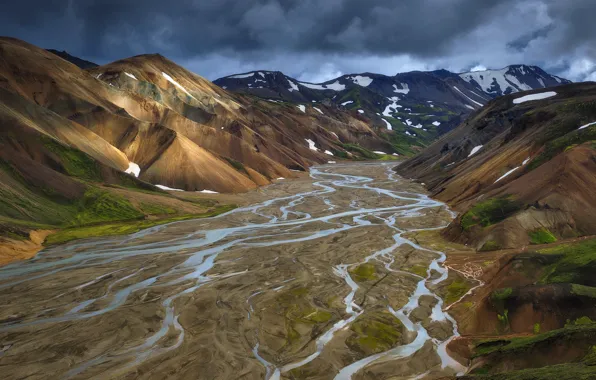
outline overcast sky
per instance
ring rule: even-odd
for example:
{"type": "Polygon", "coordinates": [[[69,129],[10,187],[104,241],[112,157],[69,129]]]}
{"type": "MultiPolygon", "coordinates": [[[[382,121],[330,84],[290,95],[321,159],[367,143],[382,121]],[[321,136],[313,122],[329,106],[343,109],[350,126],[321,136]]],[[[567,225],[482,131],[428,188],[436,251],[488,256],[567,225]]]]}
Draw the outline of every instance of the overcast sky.
{"type": "Polygon", "coordinates": [[[100,64],[143,53],[160,53],[202,76],[212,80],[222,76],[259,69],[278,70],[300,80],[318,82],[349,73],[371,72],[392,75],[399,72],[443,68],[457,72],[486,67],[497,68],[516,63],[535,64],[550,72],[575,81],[596,80],[596,0],[169,0],[14,0],[3,5],[0,15],[0,34],[19,38],[42,47],[59,49],[100,64]]]}

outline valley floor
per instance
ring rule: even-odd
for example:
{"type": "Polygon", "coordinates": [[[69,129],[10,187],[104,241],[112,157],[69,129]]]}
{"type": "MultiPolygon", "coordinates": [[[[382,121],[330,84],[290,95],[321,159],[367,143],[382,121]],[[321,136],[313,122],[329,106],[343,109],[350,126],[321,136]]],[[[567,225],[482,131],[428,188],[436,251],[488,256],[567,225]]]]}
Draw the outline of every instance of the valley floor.
{"type": "Polygon", "coordinates": [[[146,378],[347,379],[383,378],[424,376],[430,379],[465,371],[463,366],[447,354],[447,345],[457,334],[456,322],[442,310],[441,283],[448,277],[442,249],[426,249],[408,237],[408,231],[434,231],[446,225],[454,216],[443,204],[428,198],[418,184],[394,176],[389,163],[349,163],[312,168],[311,178],[280,182],[243,196],[251,204],[210,219],[185,221],[153,227],[127,236],[78,241],[46,249],[33,259],[0,267],[0,301],[4,306],[0,312],[1,364],[5,378],[88,378],[98,375],[113,378],[146,378]]]}

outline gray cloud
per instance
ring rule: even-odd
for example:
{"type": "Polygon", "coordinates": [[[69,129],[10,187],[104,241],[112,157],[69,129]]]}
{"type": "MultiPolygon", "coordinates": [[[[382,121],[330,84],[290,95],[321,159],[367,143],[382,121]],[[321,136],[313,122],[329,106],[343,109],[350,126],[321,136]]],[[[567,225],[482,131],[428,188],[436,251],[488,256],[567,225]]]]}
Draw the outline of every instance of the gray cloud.
{"type": "Polygon", "coordinates": [[[592,20],[596,5],[593,0],[575,0],[568,2],[553,0],[247,0],[190,0],[178,1],[88,0],[84,1],[48,0],[21,0],[4,6],[0,19],[0,34],[13,36],[41,46],[68,50],[72,54],[103,63],[132,55],[158,52],[211,79],[236,72],[257,69],[280,70],[304,80],[320,81],[339,74],[366,71],[390,74],[406,70],[444,68],[460,71],[479,65],[496,68],[515,63],[537,64],[574,80],[588,78],[596,69],[596,52],[592,46],[596,33],[596,27],[592,20]]]}

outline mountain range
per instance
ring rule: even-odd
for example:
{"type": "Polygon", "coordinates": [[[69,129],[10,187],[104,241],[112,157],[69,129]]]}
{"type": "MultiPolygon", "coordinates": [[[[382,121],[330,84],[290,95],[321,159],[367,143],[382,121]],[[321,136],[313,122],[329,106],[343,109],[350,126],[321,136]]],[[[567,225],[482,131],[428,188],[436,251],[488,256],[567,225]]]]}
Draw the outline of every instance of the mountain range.
{"type": "Polygon", "coordinates": [[[292,178],[312,165],[337,159],[392,158],[371,151],[393,152],[392,145],[377,134],[364,119],[338,108],[321,105],[319,112],[292,104],[267,102],[256,97],[228,92],[160,55],[141,55],[104,65],[81,69],[82,61],[69,56],[67,61],[54,53],[13,38],[0,38],[0,195],[0,235],[27,236],[30,230],[71,228],[107,222],[161,216],[185,216],[206,211],[203,200],[178,196],[177,189],[192,192],[243,192],[282,178],[292,178]]]}
{"type": "Polygon", "coordinates": [[[418,71],[397,74],[393,76],[368,73],[346,75],[318,84],[302,82],[276,71],[261,70],[227,76],[213,81],[226,90],[253,95],[275,102],[299,103],[311,109],[319,104],[339,107],[365,119],[386,139],[392,143],[399,154],[411,154],[426,146],[438,137],[454,128],[470,114],[494,98],[506,94],[566,84],[570,81],[547,73],[537,66],[513,65],[502,69],[470,72],[457,74],[444,70],[424,72],[418,71]]]}

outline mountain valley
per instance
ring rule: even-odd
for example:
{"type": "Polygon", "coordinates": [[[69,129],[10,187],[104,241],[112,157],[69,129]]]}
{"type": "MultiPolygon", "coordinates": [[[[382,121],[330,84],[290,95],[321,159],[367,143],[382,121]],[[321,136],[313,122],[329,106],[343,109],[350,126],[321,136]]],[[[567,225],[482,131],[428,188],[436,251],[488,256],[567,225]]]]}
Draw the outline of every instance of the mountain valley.
{"type": "Polygon", "coordinates": [[[370,73],[348,74],[317,84],[300,81],[277,71],[256,70],[209,81],[159,54],[137,55],[100,66],[58,50],[47,50],[4,36],[0,40],[0,293],[0,365],[6,379],[87,378],[263,379],[268,380],[325,379],[492,379],[563,380],[596,378],[596,214],[596,82],[574,83],[529,65],[511,65],[502,69],[453,73],[446,70],[405,72],[390,76],[370,73]]]}

